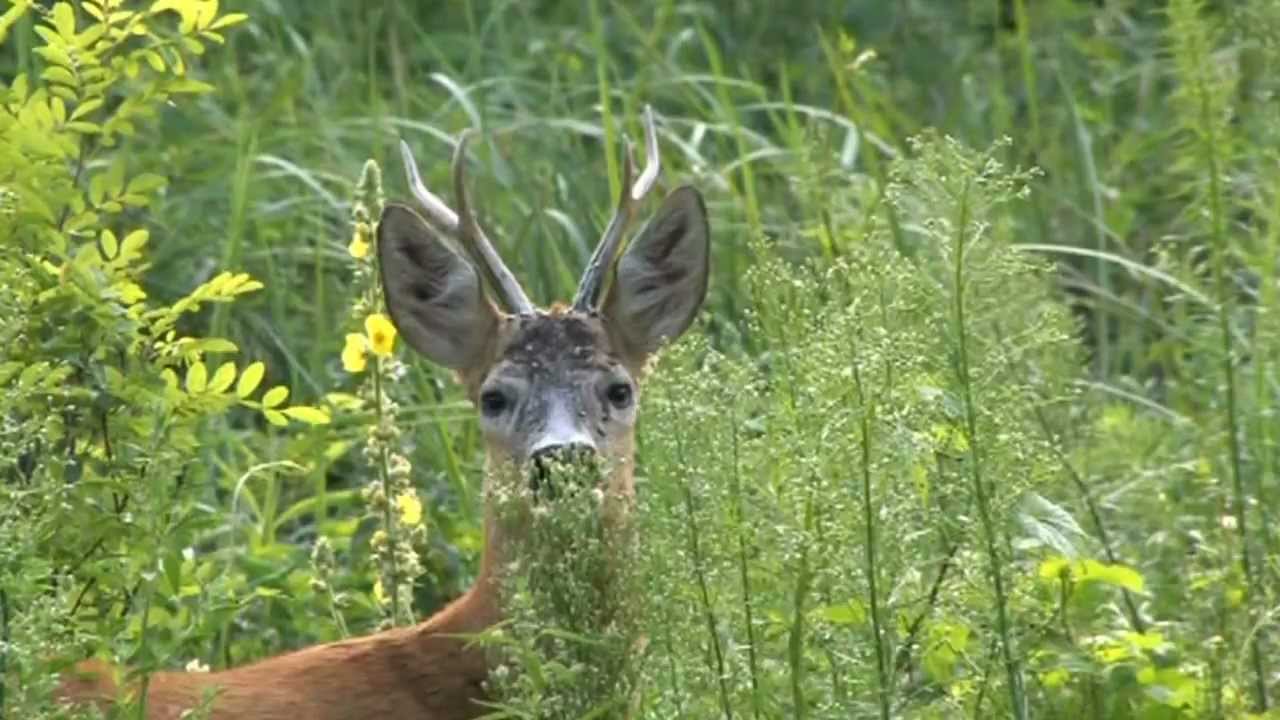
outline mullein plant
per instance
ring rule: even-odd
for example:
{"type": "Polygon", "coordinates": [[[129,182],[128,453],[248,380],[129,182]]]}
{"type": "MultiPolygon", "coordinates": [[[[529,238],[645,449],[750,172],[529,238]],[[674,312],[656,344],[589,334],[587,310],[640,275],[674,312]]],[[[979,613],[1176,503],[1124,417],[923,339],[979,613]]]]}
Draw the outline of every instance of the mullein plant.
{"type": "Polygon", "coordinates": [[[423,569],[416,548],[425,541],[426,529],[423,523],[423,506],[411,482],[412,464],[398,449],[401,431],[397,423],[398,404],[391,397],[391,387],[405,374],[405,366],[395,355],[396,329],[387,317],[376,265],[376,254],[371,252],[376,227],[373,218],[380,215],[384,201],[380,169],[372,160],[366,162],[356,187],[351,212],[352,237],[347,249],[352,262],[356,298],[351,310],[351,321],[360,331],[346,334],[341,359],[344,371],[358,378],[355,407],[372,416],[362,453],[375,477],[363,490],[363,498],[379,525],[369,541],[378,572],[373,588],[373,595],[384,616],[383,627],[414,623],[412,586],[423,569]]]}

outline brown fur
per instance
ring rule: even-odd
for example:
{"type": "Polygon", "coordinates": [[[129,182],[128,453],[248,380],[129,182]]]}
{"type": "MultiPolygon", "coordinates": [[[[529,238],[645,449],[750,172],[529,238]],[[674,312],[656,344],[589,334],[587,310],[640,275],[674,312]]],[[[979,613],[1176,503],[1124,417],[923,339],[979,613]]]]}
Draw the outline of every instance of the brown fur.
{"type": "MultiPolygon", "coordinates": [[[[463,720],[484,714],[482,685],[487,668],[483,652],[458,635],[477,633],[497,621],[498,614],[484,583],[479,585],[424,623],[412,627],[392,629],[370,636],[320,645],[229,670],[211,673],[161,672],[151,675],[147,691],[147,719],[152,720],[177,720],[183,711],[199,705],[207,690],[217,692],[209,717],[215,720],[250,718],[257,720],[356,720],[366,718],[420,718],[434,720],[463,720]]],[[[106,711],[118,694],[109,665],[93,659],[81,664],[64,678],[58,697],[63,700],[90,701],[106,711]]]]}

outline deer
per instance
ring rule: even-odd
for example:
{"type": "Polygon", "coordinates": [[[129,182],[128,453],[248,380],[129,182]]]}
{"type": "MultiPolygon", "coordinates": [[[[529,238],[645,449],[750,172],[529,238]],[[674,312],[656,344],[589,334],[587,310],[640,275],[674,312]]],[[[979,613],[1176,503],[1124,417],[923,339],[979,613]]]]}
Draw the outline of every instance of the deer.
{"type": "MultiPolygon", "coordinates": [[[[545,460],[574,463],[603,460],[601,511],[623,519],[634,498],[635,428],[640,385],[659,350],[689,329],[707,296],[711,228],[700,191],[686,184],[669,192],[644,228],[623,245],[641,202],[656,185],[661,166],[652,108],[642,110],[647,165],[636,178],[630,140],[623,136],[621,188],[614,211],[587,265],[571,303],[535,307],[477,222],[468,194],[464,170],[469,130],[456,141],[451,166],[456,211],[425,187],[408,144],[399,142],[410,191],[427,217],[405,203],[386,203],[376,226],[376,254],[387,312],[400,335],[417,354],[452,372],[477,412],[485,444],[484,487],[499,481],[501,473],[526,473],[530,483],[547,478],[531,469],[545,460]]],[[[502,621],[500,566],[520,549],[521,537],[499,521],[486,492],[483,548],[476,580],[466,592],[420,623],[310,647],[216,672],[157,671],[144,680],[116,683],[117,669],[99,660],[83,661],[62,675],[55,696],[60,702],[97,705],[104,712],[124,696],[143,704],[147,720],[176,720],[211,695],[211,720],[354,720],[368,718],[463,720],[485,714],[486,680],[495,658],[470,639],[502,621]]]]}

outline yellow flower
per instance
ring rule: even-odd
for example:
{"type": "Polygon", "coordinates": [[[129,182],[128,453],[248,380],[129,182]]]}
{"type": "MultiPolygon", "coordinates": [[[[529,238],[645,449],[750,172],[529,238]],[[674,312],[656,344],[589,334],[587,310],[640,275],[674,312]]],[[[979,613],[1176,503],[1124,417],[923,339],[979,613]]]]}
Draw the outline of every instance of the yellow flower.
{"type": "Polygon", "coordinates": [[[367,317],[365,321],[365,327],[370,350],[381,357],[386,357],[390,355],[394,346],[396,335],[396,328],[384,314],[376,313],[367,317]]]}
{"type": "Polygon", "coordinates": [[[358,223],[355,228],[352,239],[347,249],[349,253],[353,258],[362,259],[368,255],[369,248],[368,235],[368,226],[364,223],[358,223]]]}
{"type": "Polygon", "coordinates": [[[345,345],[341,356],[344,369],[350,373],[358,373],[363,371],[366,366],[367,341],[363,335],[354,333],[346,335],[345,345]]]}
{"type": "Polygon", "coordinates": [[[400,495],[396,500],[396,504],[401,514],[401,519],[404,524],[411,526],[417,525],[421,522],[423,509],[422,504],[414,492],[409,491],[400,495]]]}

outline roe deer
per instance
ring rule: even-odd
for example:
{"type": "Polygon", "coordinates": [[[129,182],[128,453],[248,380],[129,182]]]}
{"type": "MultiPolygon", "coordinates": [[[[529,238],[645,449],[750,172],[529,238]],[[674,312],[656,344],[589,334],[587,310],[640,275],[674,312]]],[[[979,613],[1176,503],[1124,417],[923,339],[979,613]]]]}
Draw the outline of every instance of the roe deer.
{"type": "MultiPolygon", "coordinates": [[[[377,226],[377,256],[389,314],[408,344],[431,361],[453,370],[479,412],[486,447],[486,487],[500,468],[531,468],[547,457],[605,462],[604,508],[625,508],[633,494],[632,459],[638,385],[652,353],[687,330],[707,294],[709,227],[701,194],[688,185],[671,191],[652,220],[623,253],[623,241],[638,204],[656,183],[660,162],[652,112],[644,108],[647,163],[635,184],[629,144],[624,142],[622,191],[615,211],[586,269],[572,305],[537,309],[499,257],[472,214],[464,179],[466,133],[458,141],[451,165],[457,213],[424,187],[407,144],[400,144],[411,188],[431,223],[403,204],[387,204],[377,226]],[[483,289],[487,283],[504,309],[496,308],[483,289]]],[[[198,705],[204,693],[215,692],[211,717],[220,720],[352,720],[368,718],[455,720],[482,715],[487,656],[462,636],[479,632],[501,620],[496,571],[519,544],[520,537],[506,537],[486,492],[484,548],[477,582],[463,595],[423,623],[314,647],[213,673],[156,672],[146,685],[146,718],[176,720],[185,709],[198,705]]],[[[110,707],[119,692],[107,665],[89,660],[66,674],[57,694],[61,699],[110,707]]],[[[131,684],[127,691],[136,694],[143,685],[131,684]]]]}

